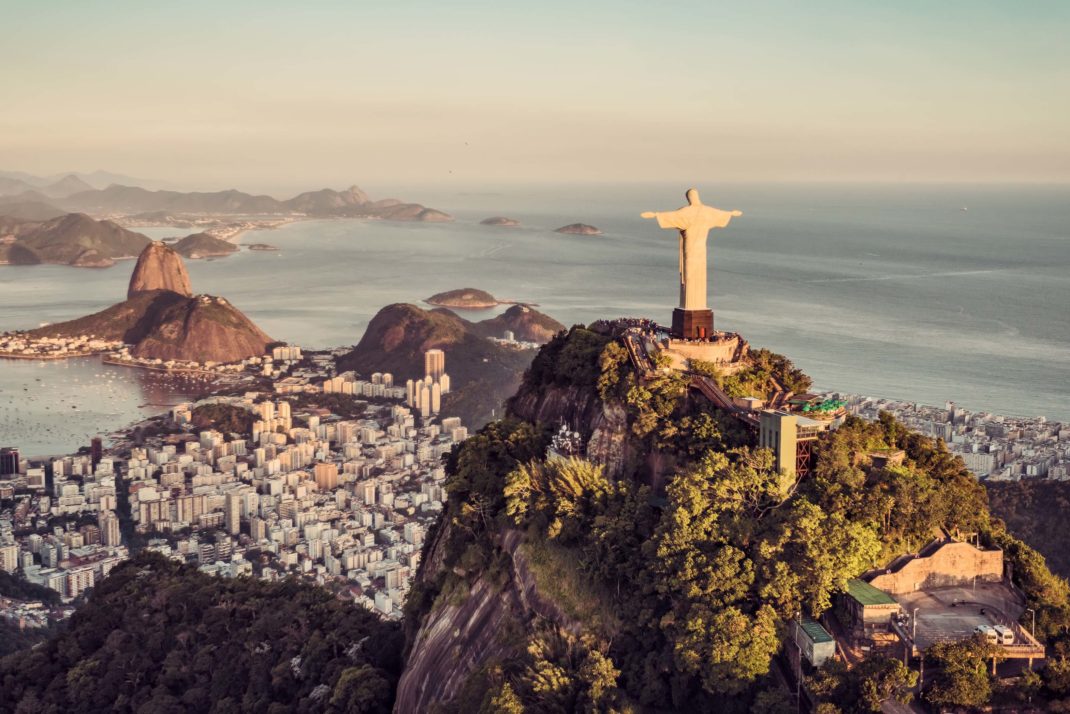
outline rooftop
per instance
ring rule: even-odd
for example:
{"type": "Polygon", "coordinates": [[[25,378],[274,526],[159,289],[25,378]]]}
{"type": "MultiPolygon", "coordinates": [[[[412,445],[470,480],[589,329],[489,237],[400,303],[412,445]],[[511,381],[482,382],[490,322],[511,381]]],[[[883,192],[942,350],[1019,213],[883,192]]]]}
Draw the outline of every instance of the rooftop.
{"type": "Polygon", "coordinates": [[[887,593],[859,579],[852,579],[848,581],[847,594],[864,606],[879,605],[895,605],[896,601],[887,593]]]}
{"type": "Polygon", "coordinates": [[[807,617],[801,618],[800,626],[810,640],[815,643],[821,643],[834,641],[832,637],[819,622],[807,617]]]}

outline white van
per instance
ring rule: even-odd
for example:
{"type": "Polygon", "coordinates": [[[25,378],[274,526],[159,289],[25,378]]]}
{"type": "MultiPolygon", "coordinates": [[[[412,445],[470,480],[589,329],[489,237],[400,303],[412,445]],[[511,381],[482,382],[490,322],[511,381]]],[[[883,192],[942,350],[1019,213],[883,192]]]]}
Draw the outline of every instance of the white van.
{"type": "Polygon", "coordinates": [[[1014,644],[1015,636],[1013,630],[1007,626],[998,625],[993,628],[997,635],[999,644],[1006,645],[1014,644]]]}
{"type": "Polygon", "coordinates": [[[995,628],[987,625],[979,625],[974,628],[974,633],[983,635],[988,642],[995,644],[999,644],[999,637],[995,628]]]}

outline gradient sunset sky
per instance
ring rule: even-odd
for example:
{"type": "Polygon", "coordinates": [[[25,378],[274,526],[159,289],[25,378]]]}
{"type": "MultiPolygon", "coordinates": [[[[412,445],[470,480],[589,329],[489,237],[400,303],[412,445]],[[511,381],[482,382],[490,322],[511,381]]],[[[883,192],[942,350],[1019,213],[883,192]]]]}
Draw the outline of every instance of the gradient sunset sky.
{"type": "Polygon", "coordinates": [[[559,2],[363,1],[339,2],[0,2],[5,31],[0,46],[0,168],[38,173],[104,169],[210,189],[230,187],[259,190],[381,182],[661,181],[693,176],[746,181],[1070,181],[1070,2],[909,1],[905,2],[559,2]]]}

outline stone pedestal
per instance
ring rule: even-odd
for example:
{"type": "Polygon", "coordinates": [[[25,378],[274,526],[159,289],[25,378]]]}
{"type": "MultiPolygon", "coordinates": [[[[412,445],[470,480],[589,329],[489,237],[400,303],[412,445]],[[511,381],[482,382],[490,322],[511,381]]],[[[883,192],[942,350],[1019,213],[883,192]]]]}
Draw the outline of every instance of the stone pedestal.
{"type": "Polygon", "coordinates": [[[692,340],[710,340],[714,335],[712,310],[685,310],[677,307],[673,312],[672,323],[672,336],[677,339],[692,340]]]}

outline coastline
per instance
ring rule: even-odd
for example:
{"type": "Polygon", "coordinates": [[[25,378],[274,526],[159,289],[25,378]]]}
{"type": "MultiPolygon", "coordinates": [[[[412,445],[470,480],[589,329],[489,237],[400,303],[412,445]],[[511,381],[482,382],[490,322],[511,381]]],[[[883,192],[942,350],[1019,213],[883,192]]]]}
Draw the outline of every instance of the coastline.
{"type": "Polygon", "coordinates": [[[165,373],[201,374],[219,378],[233,377],[243,372],[222,372],[198,368],[170,367],[159,365],[151,365],[124,361],[112,358],[105,357],[100,361],[105,364],[165,373]]]}
{"type": "Polygon", "coordinates": [[[80,353],[68,353],[60,355],[29,355],[10,353],[0,353],[0,360],[9,359],[13,360],[51,362],[100,356],[102,364],[169,373],[201,374],[219,378],[232,377],[242,373],[241,371],[235,372],[226,372],[194,367],[168,367],[161,365],[156,365],[125,361],[109,356],[115,353],[111,350],[100,350],[80,353]]]}
{"type": "Polygon", "coordinates": [[[37,354],[33,355],[29,355],[13,353],[6,353],[0,352],[0,359],[7,359],[33,361],[57,361],[69,359],[74,359],[109,354],[110,351],[103,351],[100,350],[81,353],[69,353],[58,355],[37,354]]]}

